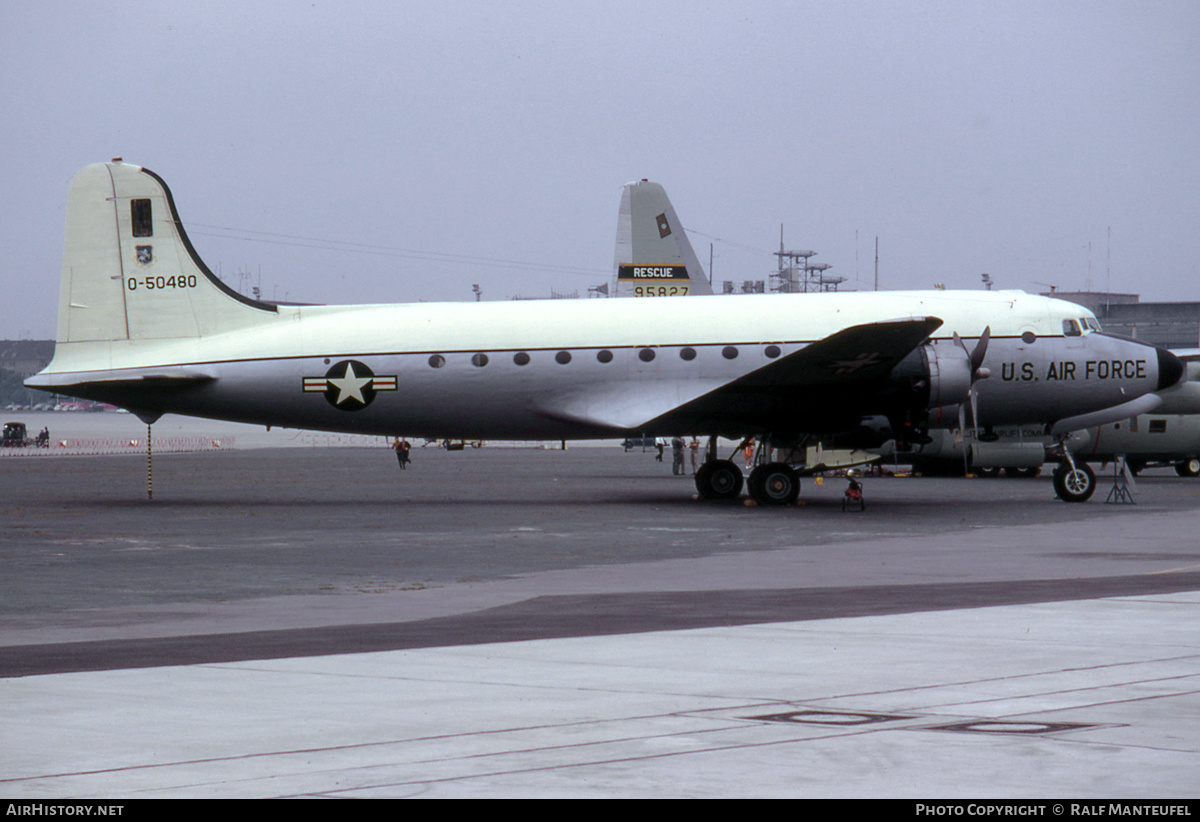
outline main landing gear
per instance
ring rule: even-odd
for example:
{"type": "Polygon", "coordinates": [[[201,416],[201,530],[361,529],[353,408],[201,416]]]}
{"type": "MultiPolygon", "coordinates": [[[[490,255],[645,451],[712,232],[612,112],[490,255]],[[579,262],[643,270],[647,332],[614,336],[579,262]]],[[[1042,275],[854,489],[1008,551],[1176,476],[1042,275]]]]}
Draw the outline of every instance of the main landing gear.
{"type": "MultiPolygon", "coordinates": [[[[796,503],[800,488],[799,474],[785,463],[769,463],[753,468],[745,485],[750,497],[760,505],[769,506],[788,505],[796,503]]],[[[739,497],[743,489],[744,480],[742,470],[731,460],[715,460],[704,463],[698,470],[695,479],[697,490],[703,498],[713,500],[731,500],[739,497]]]]}
{"type": "Polygon", "coordinates": [[[796,502],[800,488],[799,475],[788,464],[775,462],[757,466],[752,470],[747,484],[749,493],[752,499],[761,505],[790,505],[796,502]]]}
{"type": "Polygon", "coordinates": [[[695,478],[697,489],[702,497],[713,500],[723,500],[736,499],[741,493],[744,482],[742,472],[732,460],[711,460],[704,463],[697,471],[695,478]]]}
{"type": "MultiPolygon", "coordinates": [[[[695,478],[697,490],[703,498],[713,500],[733,500],[740,496],[744,483],[751,498],[760,505],[769,506],[791,505],[796,502],[800,488],[799,474],[787,464],[782,462],[772,462],[759,464],[751,470],[748,480],[744,480],[742,470],[732,460],[716,459],[716,438],[711,438],[707,451],[707,460],[697,471],[695,478]]],[[[748,442],[737,449],[747,446],[748,442]]]]}

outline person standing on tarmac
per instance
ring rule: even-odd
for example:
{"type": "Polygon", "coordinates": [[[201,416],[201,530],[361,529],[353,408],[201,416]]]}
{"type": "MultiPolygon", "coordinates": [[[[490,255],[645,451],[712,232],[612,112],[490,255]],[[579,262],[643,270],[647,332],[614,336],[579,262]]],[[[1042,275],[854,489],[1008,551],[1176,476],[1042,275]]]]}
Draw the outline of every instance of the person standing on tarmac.
{"type": "Polygon", "coordinates": [[[680,475],[684,473],[683,462],[683,451],[684,445],[683,440],[677,436],[672,438],[671,442],[673,461],[672,469],[673,475],[680,475]]]}

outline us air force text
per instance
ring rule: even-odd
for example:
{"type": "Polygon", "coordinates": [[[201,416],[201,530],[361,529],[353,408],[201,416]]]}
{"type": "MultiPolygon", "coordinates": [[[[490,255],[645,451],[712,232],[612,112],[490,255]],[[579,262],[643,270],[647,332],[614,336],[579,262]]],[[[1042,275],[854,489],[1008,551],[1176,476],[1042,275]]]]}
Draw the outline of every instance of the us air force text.
{"type": "Polygon", "coordinates": [[[1033,363],[1027,362],[1019,364],[1010,362],[1002,363],[1001,376],[1004,381],[1038,381],[1042,379],[1049,381],[1058,381],[1082,379],[1092,380],[1138,379],[1147,377],[1145,360],[1089,360],[1082,363],[1083,369],[1082,376],[1077,375],[1077,366],[1081,364],[1070,360],[1050,363],[1045,374],[1039,377],[1033,363]]]}

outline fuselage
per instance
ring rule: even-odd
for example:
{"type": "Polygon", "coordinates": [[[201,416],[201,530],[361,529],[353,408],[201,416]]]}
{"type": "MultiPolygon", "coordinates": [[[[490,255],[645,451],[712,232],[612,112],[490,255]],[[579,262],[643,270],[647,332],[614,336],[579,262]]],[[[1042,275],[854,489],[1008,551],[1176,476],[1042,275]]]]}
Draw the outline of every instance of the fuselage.
{"type": "MultiPolygon", "coordinates": [[[[681,434],[671,410],[848,327],[903,318],[936,317],[944,321],[930,338],[930,346],[972,346],[990,328],[984,367],[991,374],[976,383],[980,424],[1054,419],[1115,405],[1158,388],[1165,377],[1157,348],[1089,330],[1090,312],[1071,303],[1015,292],[932,291],[695,297],[679,299],[610,299],[347,306],[278,307],[277,313],[232,331],[162,340],[117,340],[87,344],[60,343],[53,364],[29,384],[125,405],[149,416],[170,412],[277,426],[409,436],[526,439],[607,437],[628,433],[681,434]]],[[[796,404],[797,427],[820,418],[821,393],[796,404]]],[[[705,433],[737,434],[715,420],[705,433]]]]}

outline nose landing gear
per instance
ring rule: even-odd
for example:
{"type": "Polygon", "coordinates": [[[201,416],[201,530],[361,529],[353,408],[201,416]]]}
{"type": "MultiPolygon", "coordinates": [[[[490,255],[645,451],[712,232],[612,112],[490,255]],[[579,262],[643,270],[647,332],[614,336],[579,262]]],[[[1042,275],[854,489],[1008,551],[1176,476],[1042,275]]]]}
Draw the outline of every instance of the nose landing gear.
{"type": "Polygon", "coordinates": [[[1054,471],[1053,482],[1056,495],[1065,502],[1085,502],[1091,497],[1095,490],[1096,482],[1095,474],[1087,463],[1076,464],[1070,460],[1060,464],[1054,471]]]}
{"type": "Polygon", "coordinates": [[[1052,453],[1060,456],[1060,461],[1053,475],[1053,484],[1057,497],[1066,502],[1086,502],[1095,491],[1096,481],[1095,474],[1086,462],[1076,464],[1066,443],[1066,435],[1059,435],[1051,449],[1052,453]]]}

